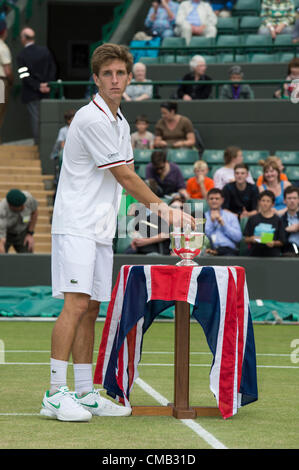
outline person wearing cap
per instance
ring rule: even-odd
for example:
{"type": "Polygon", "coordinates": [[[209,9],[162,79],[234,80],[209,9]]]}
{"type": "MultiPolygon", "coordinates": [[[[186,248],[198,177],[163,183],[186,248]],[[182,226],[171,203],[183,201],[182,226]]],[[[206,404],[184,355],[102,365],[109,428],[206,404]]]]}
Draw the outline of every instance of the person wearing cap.
{"type": "Polygon", "coordinates": [[[242,68],[238,65],[234,65],[236,66],[232,66],[229,72],[229,78],[232,84],[224,84],[221,89],[220,94],[220,99],[234,100],[241,99],[254,99],[254,93],[250,86],[250,85],[241,83],[243,79],[243,73],[242,68]]]}
{"type": "Polygon", "coordinates": [[[0,129],[2,129],[3,124],[11,87],[13,83],[12,60],[11,52],[5,41],[8,35],[6,22],[4,19],[0,19],[0,86],[1,84],[0,93],[0,129]]]}
{"type": "Polygon", "coordinates": [[[18,189],[11,189],[7,194],[5,199],[0,202],[0,253],[7,253],[10,247],[13,246],[18,253],[24,253],[33,252],[34,248],[34,231],[38,216],[38,203],[30,193],[26,191],[22,191],[18,189]]]}
{"type": "Polygon", "coordinates": [[[35,45],[35,31],[27,27],[21,31],[20,36],[21,42],[24,47],[17,58],[18,72],[22,85],[22,100],[26,105],[29,113],[34,140],[37,145],[39,141],[39,111],[40,99],[49,98],[50,88],[47,82],[55,80],[56,74],[56,65],[52,56],[48,48],[44,46],[35,45]]]}

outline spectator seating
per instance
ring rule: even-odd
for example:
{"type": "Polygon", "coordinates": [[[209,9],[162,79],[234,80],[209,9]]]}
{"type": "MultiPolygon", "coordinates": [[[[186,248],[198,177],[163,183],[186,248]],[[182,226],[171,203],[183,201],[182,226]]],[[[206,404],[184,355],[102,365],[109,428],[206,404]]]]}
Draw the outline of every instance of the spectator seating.
{"type": "Polygon", "coordinates": [[[299,151],[276,151],[275,155],[279,157],[281,160],[284,166],[293,165],[299,166],[299,151]]]}

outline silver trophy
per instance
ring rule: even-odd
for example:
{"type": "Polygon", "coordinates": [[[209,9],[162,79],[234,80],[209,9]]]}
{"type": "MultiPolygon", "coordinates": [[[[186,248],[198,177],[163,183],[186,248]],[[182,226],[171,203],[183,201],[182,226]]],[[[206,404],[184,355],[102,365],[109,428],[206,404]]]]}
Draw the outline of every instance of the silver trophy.
{"type": "Polygon", "coordinates": [[[181,258],[181,261],[175,264],[178,266],[197,266],[198,264],[193,259],[200,254],[202,248],[204,243],[205,234],[204,233],[204,225],[205,219],[195,219],[196,226],[194,232],[188,224],[184,227],[182,232],[180,228],[174,228],[173,232],[170,233],[171,243],[172,249],[175,254],[181,258]]]}

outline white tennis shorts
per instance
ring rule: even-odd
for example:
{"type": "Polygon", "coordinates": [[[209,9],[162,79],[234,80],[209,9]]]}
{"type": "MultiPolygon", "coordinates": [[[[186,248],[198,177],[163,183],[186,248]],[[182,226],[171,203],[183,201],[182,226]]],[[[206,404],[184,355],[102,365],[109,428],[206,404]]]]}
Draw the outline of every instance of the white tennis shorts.
{"type": "Polygon", "coordinates": [[[52,234],[52,255],[51,259],[52,277],[52,295],[56,298],[64,298],[64,292],[69,292],[84,293],[90,295],[91,300],[102,301],[110,301],[112,282],[113,256],[112,245],[106,245],[100,244],[93,240],[78,236],[52,234]]]}

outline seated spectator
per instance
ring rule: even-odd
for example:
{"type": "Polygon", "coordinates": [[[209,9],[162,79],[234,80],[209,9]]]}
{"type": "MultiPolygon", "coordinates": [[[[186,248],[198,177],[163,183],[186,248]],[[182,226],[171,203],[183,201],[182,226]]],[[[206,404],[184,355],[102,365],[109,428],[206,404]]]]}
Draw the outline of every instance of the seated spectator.
{"type": "Polygon", "coordinates": [[[146,65],[140,62],[138,62],[133,65],[133,74],[134,78],[132,80],[130,85],[126,89],[122,97],[127,101],[141,101],[153,98],[153,87],[150,80],[146,78],[146,65]],[[134,82],[144,82],[144,84],[134,84],[134,82]]]}
{"type": "MultiPolygon", "coordinates": [[[[288,80],[299,80],[299,58],[297,57],[296,57],[290,61],[288,65],[287,75],[285,79],[288,80]]],[[[282,88],[281,85],[274,93],[274,97],[280,99],[289,99],[291,96],[294,89],[294,84],[290,83],[284,83],[282,88]]]]}
{"type": "Polygon", "coordinates": [[[155,127],[155,140],[154,144],[155,148],[193,148],[196,142],[195,135],[192,123],[190,119],[177,113],[177,104],[173,102],[169,102],[160,104],[161,114],[161,118],[157,123],[155,127]]]}
{"type": "Polygon", "coordinates": [[[175,193],[179,193],[187,199],[188,195],[186,191],[186,187],[184,179],[178,165],[172,162],[167,162],[167,155],[165,151],[153,151],[151,158],[151,163],[148,164],[146,168],[146,180],[153,180],[156,182],[160,197],[169,196],[173,195],[175,193]]]}
{"type": "Polygon", "coordinates": [[[57,138],[52,150],[50,157],[54,162],[54,183],[57,188],[62,161],[62,155],[69,127],[73,119],[76,111],[72,109],[67,111],[64,115],[65,125],[59,130],[57,138]]]}
{"type": "Polygon", "coordinates": [[[195,176],[188,179],[186,186],[187,192],[191,199],[206,199],[209,190],[214,187],[214,180],[208,177],[207,176],[209,169],[207,163],[201,160],[194,163],[194,172],[195,176]]]}
{"type": "Polygon", "coordinates": [[[206,252],[213,255],[238,255],[239,251],[238,245],[242,238],[242,234],[239,222],[237,216],[222,208],[224,200],[223,195],[221,190],[217,188],[214,188],[209,191],[207,198],[209,209],[205,214],[206,221],[205,226],[205,233],[210,242],[211,248],[207,249],[206,252]]]}
{"type": "MultiPolygon", "coordinates": [[[[222,189],[226,184],[234,181],[235,179],[234,169],[236,165],[243,162],[243,157],[242,150],[238,147],[234,146],[230,146],[225,149],[224,154],[224,166],[216,170],[213,177],[214,183],[216,188],[222,189]]],[[[249,170],[246,181],[250,183],[254,184],[254,181],[249,170]]]]}
{"type": "Polygon", "coordinates": [[[281,217],[283,225],[285,232],[285,236],[286,240],[282,250],[284,255],[299,255],[299,188],[294,186],[290,186],[285,189],[284,194],[284,200],[287,207],[287,211],[281,217]]]}
{"type": "Polygon", "coordinates": [[[244,75],[240,66],[239,65],[235,65],[230,68],[229,74],[229,80],[233,83],[229,84],[224,84],[221,89],[220,94],[220,99],[234,100],[243,99],[254,99],[254,93],[249,84],[241,84],[244,75]]]}
{"type": "Polygon", "coordinates": [[[64,117],[65,122],[65,126],[59,129],[58,135],[51,154],[50,157],[52,159],[58,158],[61,152],[61,151],[64,147],[69,127],[75,115],[76,111],[72,109],[65,112],[64,117]]]}
{"type": "Polygon", "coordinates": [[[18,189],[11,189],[7,194],[5,199],[0,202],[0,253],[7,253],[10,247],[13,246],[17,253],[29,253],[34,251],[34,231],[38,216],[38,203],[28,191],[21,191],[18,189]]]}
{"type": "Polygon", "coordinates": [[[190,61],[189,64],[191,71],[185,75],[182,80],[185,81],[198,81],[198,84],[181,84],[178,89],[177,95],[179,99],[184,99],[182,100],[189,101],[199,99],[208,99],[210,95],[212,90],[212,86],[207,84],[201,84],[200,81],[207,81],[212,79],[205,73],[207,68],[205,59],[199,55],[194,55],[190,61]]]}
{"type": "Polygon", "coordinates": [[[296,14],[295,23],[293,31],[292,36],[293,43],[295,43],[299,42],[299,8],[296,9],[296,14]]]}
{"type": "Polygon", "coordinates": [[[245,242],[249,244],[249,256],[273,257],[280,256],[281,252],[281,249],[285,242],[285,234],[283,224],[281,218],[275,213],[274,208],[275,196],[272,191],[266,190],[259,194],[259,206],[258,213],[249,218],[245,227],[244,232],[245,242]]]}
{"type": "Polygon", "coordinates": [[[270,34],[274,40],[278,34],[292,34],[294,26],[295,16],[295,11],[294,4],[293,0],[262,0],[260,16],[263,20],[258,32],[261,34],[270,34]]]}
{"type": "Polygon", "coordinates": [[[232,10],[234,6],[236,0],[209,0],[209,2],[215,14],[220,17],[230,17],[232,14],[232,10]]]}
{"type": "Polygon", "coordinates": [[[257,207],[259,192],[255,184],[249,183],[247,182],[248,172],[248,167],[244,164],[237,164],[234,169],[235,181],[225,185],[222,191],[224,199],[223,208],[228,210],[237,215],[240,219],[249,217],[257,213],[257,207]]]}
{"type": "Polygon", "coordinates": [[[275,197],[274,206],[273,210],[276,214],[280,216],[286,213],[287,207],[284,201],[284,189],[292,184],[288,181],[281,181],[279,167],[273,161],[265,164],[263,170],[263,175],[264,183],[260,186],[258,188],[261,193],[266,189],[272,191],[275,197]]]}
{"type": "Polygon", "coordinates": [[[216,23],[217,25],[217,17],[209,3],[198,0],[186,0],[181,3],[177,12],[175,32],[178,36],[185,38],[187,46],[190,42],[192,36],[216,37],[217,33],[216,23]]]}
{"type": "Polygon", "coordinates": [[[158,1],[156,0],[152,2],[152,5],[147,15],[145,22],[145,26],[150,34],[153,36],[158,36],[162,38],[170,37],[174,36],[174,32],[175,20],[179,6],[178,3],[171,0],[162,0],[158,1]]]}
{"type": "MultiPolygon", "coordinates": [[[[280,174],[280,180],[283,181],[288,181],[288,178],[286,174],[284,172],[283,174],[284,167],[282,162],[280,158],[276,156],[270,156],[265,159],[267,160],[259,160],[258,164],[263,167],[264,167],[265,164],[269,162],[273,162],[278,166],[280,174]]],[[[261,186],[262,185],[264,181],[264,177],[263,174],[259,176],[256,183],[257,186],[261,186]]]]}
{"type": "Polygon", "coordinates": [[[145,255],[152,254],[170,255],[170,249],[169,228],[167,222],[142,204],[136,202],[135,207],[135,217],[129,224],[128,229],[131,233],[132,241],[129,247],[125,251],[126,254],[141,254],[145,255]]]}
{"type": "Polygon", "coordinates": [[[148,119],[145,115],[140,115],[135,119],[135,124],[137,131],[131,134],[131,141],[133,149],[154,149],[154,135],[148,131],[149,124],[148,119]]]}

